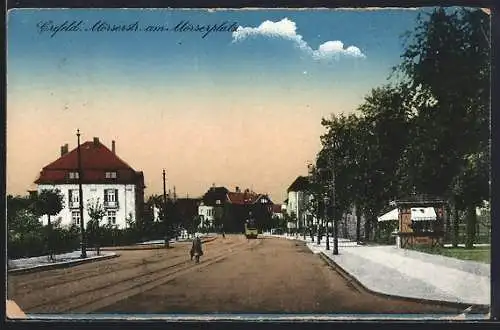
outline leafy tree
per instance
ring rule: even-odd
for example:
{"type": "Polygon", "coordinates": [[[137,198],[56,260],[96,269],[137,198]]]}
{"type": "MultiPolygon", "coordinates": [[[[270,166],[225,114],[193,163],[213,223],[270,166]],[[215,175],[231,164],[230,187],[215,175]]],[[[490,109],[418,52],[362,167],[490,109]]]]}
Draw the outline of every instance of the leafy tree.
{"type": "Polygon", "coordinates": [[[49,259],[52,261],[54,260],[54,256],[52,238],[52,229],[51,217],[60,213],[64,206],[63,196],[59,190],[55,189],[51,190],[47,189],[48,190],[42,190],[37,196],[34,205],[34,209],[36,214],[41,215],[47,215],[48,222],[47,229],[47,243],[49,255],[49,259]]]}
{"type": "Polygon", "coordinates": [[[184,225],[188,233],[194,235],[196,232],[201,222],[201,216],[197,215],[193,215],[190,219],[186,219],[191,221],[185,221],[184,225]]]}
{"type": "MultiPolygon", "coordinates": [[[[406,36],[405,51],[402,56],[403,61],[394,71],[400,75],[416,115],[413,121],[412,144],[405,156],[409,179],[418,191],[430,194],[445,196],[454,204],[454,210],[467,210],[467,248],[472,247],[475,235],[475,207],[483,200],[489,199],[489,112],[490,60],[490,17],[480,10],[438,8],[425,17],[419,17],[417,28],[406,36]]],[[[454,221],[457,227],[458,215],[454,221]]]]}
{"type": "Polygon", "coordinates": [[[88,237],[95,247],[98,255],[100,255],[100,244],[101,228],[100,223],[103,219],[106,213],[102,204],[100,202],[98,197],[95,201],[89,200],[87,204],[88,214],[90,218],[87,224],[88,237]]]}
{"type": "Polygon", "coordinates": [[[216,228],[221,228],[223,224],[224,214],[224,206],[222,206],[218,205],[214,207],[214,224],[216,228]]]}
{"type": "Polygon", "coordinates": [[[7,228],[9,233],[17,234],[22,236],[24,233],[41,231],[43,226],[37,217],[34,213],[34,201],[32,198],[25,196],[17,196],[7,195],[7,228]]]}

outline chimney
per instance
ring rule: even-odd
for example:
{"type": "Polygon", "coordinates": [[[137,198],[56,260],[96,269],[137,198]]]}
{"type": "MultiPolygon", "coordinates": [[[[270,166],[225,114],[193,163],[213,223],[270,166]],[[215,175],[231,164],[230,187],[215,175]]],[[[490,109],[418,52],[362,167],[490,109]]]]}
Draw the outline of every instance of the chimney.
{"type": "Polygon", "coordinates": [[[113,140],[112,143],[112,153],[115,154],[116,152],[116,147],[115,140],[113,140]]]}
{"type": "Polygon", "coordinates": [[[98,146],[99,144],[99,138],[97,137],[95,137],[93,138],[94,146],[98,146]]]}
{"type": "Polygon", "coordinates": [[[64,144],[66,145],[61,146],[61,157],[67,154],[68,152],[68,144],[64,144]]]}

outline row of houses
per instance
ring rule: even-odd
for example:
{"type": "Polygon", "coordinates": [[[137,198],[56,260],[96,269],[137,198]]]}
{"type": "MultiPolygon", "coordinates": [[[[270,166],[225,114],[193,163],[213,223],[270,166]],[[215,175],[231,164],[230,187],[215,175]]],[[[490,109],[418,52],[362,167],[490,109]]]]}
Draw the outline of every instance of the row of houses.
{"type": "MultiPolygon", "coordinates": [[[[232,191],[223,186],[215,186],[214,183],[201,198],[178,198],[174,195],[172,198],[168,197],[168,205],[175,205],[184,218],[191,219],[193,214],[197,213],[199,225],[199,229],[207,228],[219,230],[223,228],[229,232],[238,232],[242,230],[244,222],[250,215],[255,218],[265,227],[267,222],[271,221],[273,217],[282,217],[282,205],[273,203],[268,194],[257,193],[249,189],[241,190],[238,186],[232,191]]],[[[153,206],[155,210],[155,221],[163,221],[160,217],[159,207],[164,202],[160,201],[159,205],[153,206]]]]}
{"type": "MultiPolygon", "coordinates": [[[[80,147],[82,175],[82,186],[84,214],[84,224],[88,221],[87,211],[89,203],[99,202],[105,210],[105,221],[119,228],[125,228],[127,224],[126,218],[133,220],[141,219],[145,212],[144,192],[145,193],[144,175],[142,171],[137,171],[118,156],[116,152],[116,143],[112,140],[111,149],[105,146],[96,136],[92,141],[84,142],[80,147]]],[[[201,198],[177,198],[175,191],[172,197],[185,216],[197,215],[200,219],[200,227],[214,227],[217,215],[223,216],[229,228],[234,222],[238,224],[252,212],[256,215],[265,213],[272,216],[282,216],[282,205],[273,203],[267,194],[253,192],[249,189],[242,190],[238,187],[231,191],[224,187],[217,187],[213,185],[201,198]]],[[[62,225],[80,224],[80,210],[78,148],[69,151],[68,144],[61,146],[59,158],[43,167],[35,183],[37,188],[30,190],[31,194],[39,193],[43,190],[57,189],[62,193],[64,200],[64,208],[52,218],[60,219],[62,225]]],[[[156,206],[153,211],[153,219],[161,222],[159,210],[156,206]]],[[[46,223],[48,218],[44,216],[40,220],[46,223]]]]}

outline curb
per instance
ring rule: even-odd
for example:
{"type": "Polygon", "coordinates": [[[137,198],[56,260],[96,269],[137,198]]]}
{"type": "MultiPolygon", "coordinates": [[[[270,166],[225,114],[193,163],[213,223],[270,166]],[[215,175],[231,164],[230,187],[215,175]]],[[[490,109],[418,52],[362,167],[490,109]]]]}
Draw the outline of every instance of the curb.
{"type": "Polygon", "coordinates": [[[336,272],[346,280],[350,286],[359,291],[363,291],[384,298],[392,298],[405,300],[410,302],[414,302],[426,304],[433,304],[446,307],[467,309],[468,308],[472,308],[473,313],[488,313],[490,309],[490,305],[471,304],[428,299],[402,296],[384,293],[370,289],[366,286],[354,276],[352,275],[332,260],[323,252],[318,252],[320,258],[336,272]]]}
{"type": "Polygon", "coordinates": [[[20,274],[32,273],[36,272],[49,270],[62,268],[66,268],[88,263],[96,262],[110,259],[115,258],[121,256],[118,254],[112,254],[114,255],[103,256],[80,260],[70,261],[52,264],[35,266],[26,268],[14,269],[8,270],[8,274],[13,274],[11,275],[20,274]]]}

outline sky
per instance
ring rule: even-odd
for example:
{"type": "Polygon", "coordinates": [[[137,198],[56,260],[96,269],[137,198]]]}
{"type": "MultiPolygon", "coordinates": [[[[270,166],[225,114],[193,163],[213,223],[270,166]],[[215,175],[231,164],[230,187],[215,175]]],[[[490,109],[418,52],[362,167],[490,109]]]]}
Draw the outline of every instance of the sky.
{"type": "Polygon", "coordinates": [[[116,154],[135,169],[145,171],[146,196],[162,192],[162,169],[166,170],[168,188],[175,187],[179,196],[200,196],[213,184],[233,190],[237,186],[268,194],[276,204],[284,201],[288,187],[298,175],[307,175],[307,162],[313,162],[321,147],[320,136],[325,132],[320,119],[335,114],[353,112],[373,88],[387,83],[391,68],[399,63],[403,48],[401,34],[414,28],[419,10],[386,9],[382,10],[141,10],[122,9],[92,10],[12,10],[7,15],[7,193],[25,195],[41,169],[60,156],[60,146],[68,142],[70,151],[77,146],[76,129],[80,129],[82,142],[97,137],[110,148],[112,139],[116,141],[116,154]],[[188,24],[194,27],[217,26],[220,31],[187,31],[188,24]],[[125,25],[129,31],[107,31],[115,25],[125,25]],[[188,21],[183,31],[173,28],[188,21]]]}

